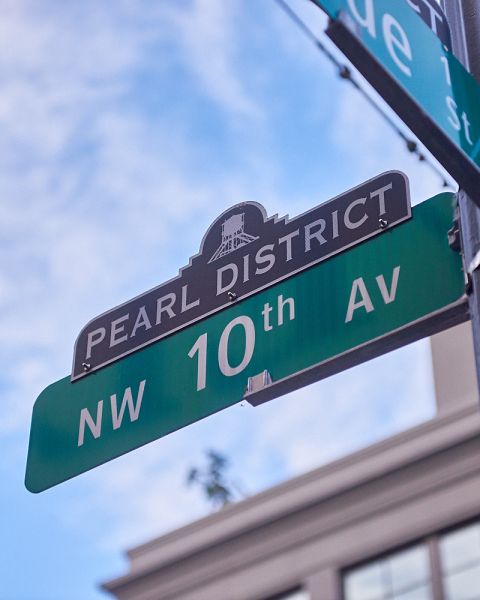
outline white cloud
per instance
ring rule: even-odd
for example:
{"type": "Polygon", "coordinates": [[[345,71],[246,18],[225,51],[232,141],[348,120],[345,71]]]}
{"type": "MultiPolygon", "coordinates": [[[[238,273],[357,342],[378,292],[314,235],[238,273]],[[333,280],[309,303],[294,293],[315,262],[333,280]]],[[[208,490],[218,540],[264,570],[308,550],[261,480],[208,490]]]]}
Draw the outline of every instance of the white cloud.
{"type": "Polygon", "coordinates": [[[238,24],[241,14],[238,3],[219,0],[191,0],[186,6],[179,8],[178,4],[169,14],[175,37],[180,36],[182,57],[184,61],[196,76],[199,85],[205,95],[215,101],[219,106],[235,115],[256,119],[261,116],[261,111],[254,99],[252,92],[248,90],[238,74],[239,56],[235,54],[238,47],[236,40],[241,34],[238,24]]]}
{"type": "MultiPolygon", "coordinates": [[[[30,353],[35,351],[44,368],[45,384],[53,374],[63,376],[69,367],[74,338],[82,325],[95,314],[141,291],[131,282],[147,276],[149,287],[175,275],[182,263],[171,265],[171,247],[183,249],[176,231],[188,228],[207,204],[214,213],[223,210],[229,181],[204,188],[189,173],[189,158],[195,151],[181,129],[178,135],[161,115],[153,124],[147,115],[124,100],[134,88],[133,70],[154,60],[150,46],[164,38],[164,27],[155,28],[132,3],[122,1],[112,13],[108,3],[90,3],[80,9],[45,5],[39,10],[26,1],[6,3],[0,39],[0,52],[3,75],[0,81],[0,123],[3,133],[0,143],[0,163],[4,172],[1,184],[0,223],[3,233],[0,326],[1,353],[11,366],[8,380],[13,392],[6,395],[9,418],[2,426],[4,431],[26,426],[31,390],[39,391],[40,372],[29,372],[30,353]]],[[[182,15],[181,26],[191,27],[198,44],[204,39],[213,54],[223,57],[215,67],[213,93],[228,104],[236,98],[233,109],[253,114],[253,108],[229,67],[231,17],[221,2],[210,2],[182,15]],[[222,80],[228,86],[222,91],[222,80]]],[[[191,41],[185,31],[183,52],[189,53],[191,41]]],[[[201,235],[196,243],[187,242],[195,254],[201,235]]]]}
{"type": "Polygon", "coordinates": [[[261,424],[256,440],[258,445],[252,455],[262,455],[273,448],[279,454],[287,472],[293,475],[305,471],[407,428],[431,417],[434,413],[428,340],[424,341],[379,358],[272,402],[258,411],[261,424]]]}
{"type": "MultiPolygon", "coordinates": [[[[263,73],[259,64],[248,70],[243,63],[242,1],[206,0],[164,4],[126,1],[100,2],[43,4],[15,0],[4,2],[0,36],[0,169],[0,217],[2,262],[0,272],[0,356],[4,364],[1,435],[20,433],[15,451],[23,456],[32,402],[42,387],[69,371],[74,338],[85,322],[93,316],[175,275],[196,251],[206,228],[225,207],[244,200],[259,200],[273,213],[296,215],[325,199],[330,182],[319,181],[313,198],[306,193],[286,194],[279,182],[279,173],[290,166],[274,142],[288,146],[288,137],[266,135],[268,105],[262,104],[248,75],[263,73]],[[155,79],[155,102],[172,81],[165,73],[180,74],[180,63],[194,77],[185,88],[210,100],[228,125],[242,123],[242,140],[229,141],[242,159],[220,166],[210,164],[205,139],[191,131],[188,121],[195,122],[196,106],[184,107],[177,113],[144,107],[144,89],[138,82],[146,71],[155,79]]],[[[188,467],[200,457],[203,448],[216,447],[232,456],[233,470],[248,490],[257,490],[288,475],[294,475],[388,433],[428,417],[432,409],[425,344],[331,379],[258,409],[238,406],[99,468],[51,492],[56,497],[68,497],[62,516],[67,526],[115,552],[202,514],[208,509],[195,492],[184,490],[183,481],[188,467]],[[404,379],[398,365],[410,373],[404,379]],[[106,528],[98,536],[98,521],[106,528]],[[387,391],[395,386],[395,398],[387,391]]],[[[384,169],[406,165],[415,178],[416,196],[426,194],[435,184],[425,167],[414,165],[399,143],[384,144],[385,129],[348,87],[332,111],[330,152],[352,165],[352,186],[384,169]]],[[[275,32],[284,27],[285,35],[271,51],[275,61],[286,53],[301,60],[305,47],[274,8],[275,32]]],[[[328,97],[329,65],[311,75],[320,79],[314,90],[328,97]]],[[[313,50],[306,63],[325,65],[313,50]]],[[[282,93],[276,81],[263,88],[282,93]]],[[[292,172],[289,177],[300,182],[303,172],[292,172]]],[[[325,147],[326,132],[311,132],[323,136],[318,147],[325,147]]]]}
{"type": "MultiPolygon", "coordinates": [[[[331,123],[330,134],[331,141],[351,163],[353,173],[368,172],[374,175],[383,170],[403,170],[409,177],[412,190],[412,203],[417,203],[443,191],[442,178],[446,177],[448,183],[453,184],[452,180],[434,158],[419,143],[419,149],[437,169],[438,173],[426,162],[420,162],[417,155],[408,152],[405,143],[395,131],[389,126],[364,97],[346,83],[337,104],[337,112],[331,123]]],[[[411,140],[416,139],[364,80],[357,73],[356,78],[374,101],[393,123],[411,140]]]]}
{"type": "Polygon", "coordinates": [[[207,509],[198,492],[194,489],[187,491],[185,482],[187,470],[191,464],[191,447],[182,448],[171,438],[161,443],[155,443],[127,455],[103,467],[99,467],[87,477],[73,485],[82,495],[71,498],[68,511],[63,514],[64,521],[68,527],[83,535],[95,539],[98,547],[112,552],[145,541],[155,535],[171,530],[205,514],[207,509]],[[103,515],[102,536],[97,536],[97,523],[95,517],[99,514],[103,515]]]}
{"type": "MultiPolygon", "coordinates": [[[[291,14],[274,0],[272,1],[272,25],[275,29],[277,44],[281,45],[286,52],[297,60],[302,69],[308,66],[316,79],[321,71],[324,75],[334,73],[332,66],[320,52],[315,48],[313,39],[305,34],[304,30],[292,19],[291,14]]],[[[314,36],[321,40],[324,38],[324,32],[328,25],[328,16],[312,2],[306,2],[302,0],[289,0],[286,4],[297,16],[314,36]]]]}

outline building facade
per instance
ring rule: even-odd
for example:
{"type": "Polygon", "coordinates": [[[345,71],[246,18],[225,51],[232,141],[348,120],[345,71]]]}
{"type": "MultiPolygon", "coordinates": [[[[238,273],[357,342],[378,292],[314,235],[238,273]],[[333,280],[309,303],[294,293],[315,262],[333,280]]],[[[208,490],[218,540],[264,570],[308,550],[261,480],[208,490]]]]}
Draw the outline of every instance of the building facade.
{"type": "Polygon", "coordinates": [[[480,417],[469,323],[433,337],[431,342],[437,405],[437,415],[431,420],[341,459],[254,496],[127,552],[129,563],[128,573],[102,586],[118,600],[480,600],[480,417]]]}

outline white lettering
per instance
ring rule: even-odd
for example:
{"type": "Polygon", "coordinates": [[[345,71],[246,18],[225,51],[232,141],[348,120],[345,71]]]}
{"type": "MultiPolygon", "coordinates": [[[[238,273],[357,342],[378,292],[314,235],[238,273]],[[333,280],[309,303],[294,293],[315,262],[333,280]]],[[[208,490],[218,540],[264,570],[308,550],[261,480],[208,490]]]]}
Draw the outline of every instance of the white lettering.
{"type": "Polygon", "coordinates": [[[146,311],[145,305],[140,308],[140,309],[131,334],[131,337],[135,337],[137,328],[144,327],[146,331],[152,327],[146,311]]]}
{"type": "Polygon", "coordinates": [[[88,333],[86,359],[91,358],[91,353],[92,347],[98,344],[104,340],[107,331],[103,327],[88,333]]]}
{"type": "Polygon", "coordinates": [[[207,355],[207,347],[208,337],[207,333],[203,333],[197,340],[194,345],[190,350],[188,354],[189,358],[193,358],[198,351],[197,372],[197,379],[196,388],[198,392],[206,387],[206,383],[207,355]]]}
{"type": "Polygon", "coordinates": [[[270,331],[274,328],[272,326],[270,323],[270,314],[272,310],[271,304],[267,303],[266,303],[261,313],[264,319],[264,330],[265,332],[270,331]]]}
{"type": "Polygon", "coordinates": [[[170,293],[158,299],[157,300],[157,306],[156,325],[161,324],[162,320],[162,313],[167,311],[169,318],[174,318],[175,314],[172,307],[176,300],[176,293],[170,293]],[[165,305],[164,307],[164,303],[168,303],[165,305]]]}
{"type": "Polygon", "coordinates": [[[278,239],[278,243],[281,244],[285,242],[286,242],[286,260],[287,262],[291,260],[292,258],[292,238],[299,235],[299,231],[298,229],[278,239]]]}
{"type": "Polygon", "coordinates": [[[420,7],[412,0],[407,0],[408,4],[419,14],[421,13],[420,7]]]}
{"type": "Polygon", "coordinates": [[[452,97],[448,96],[446,98],[447,107],[450,113],[448,120],[452,126],[456,131],[460,131],[462,127],[460,120],[457,113],[457,105],[455,101],[452,97]]]}
{"type": "Polygon", "coordinates": [[[94,438],[97,439],[101,434],[102,419],[103,407],[103,400],[100,400],[97,405],[97,410],[96,421],[94,422],[92,417],[89,412],[88,408],[83,408],[80,413],[80,418],[78,440],[77,444],[79,448],[81,446],[84,444],[85,428],[87,424],[94,438]]]}
{"type": "Polygon", "coordinates": [[[451,87],[452,83],[451,84],[451,79],[449,63],[447,56],[443,55],[440,58],[440,59],[444,65],[446,81],[448,86],[451,87]]]}
{"type": "Polygon", "coordinates": [[[378,286],[385,304],[389,304],[395,300],[398,282],[400,270],[400,266],[396,266],[393,271],[391,286],[389,291],[387,288],[386,284],[383,274],[376,277],[377,284],[378,286]]]}
{"type": "Polygon", "coordinates": [[[278,314],[277,318],[278,326],[282,326],[284,321],[283,320],[283,312],[286,305],[288,305],[289,311],[289,317],[290,321],[295,319],[295,304],[293,298],[289,298],[283,299],[283,295],[279,295],[277,299],[277,308],[278,314]]]}
{"type": "Polygon", "coordinates": [[[305,251],[307,252],[311,250],[311,240],[315,239],[321,244],[326,243],[326,239],[321,235],[325,229],[326,225],[326,221],[323,219],[319,219],[305,226],[305,251]],[[312,233],[312,229],[320,225],[320,229],[312,233]]]}
{"type": "Polygon", "coordinates": [[[261,274],[265,273],[271,269],[275,263],[275,255],[271,252],[275,246],[272,244],[268,244],[259,249],[256,254],[255,259],[257,265],[265,263],[269,263],[264,267],[257,267],[255,274],[261,274]],[[267,251],[271,251],[267,254],[263,253],[267,251]]]}
{"type": "Polygon", "coordinates": [[[200,299],[195,300],[190,303],[188,303],[187,299],[188,289],[188,285],[184,285],[183,287],[182,285],[181,302],[181,311],[182,313],[195,307],[199,305],[200,303],[200,299]]]}
{"type": "Polygon", "coordinates": [[[332,239],[336,239],[339,235],[338,226],[338,210],[334,210],[332,214],[332,239]]]}
{"type": "Polygon", "coordinates": [[[243,260],[244,264],[243,273],[243,282],[245,283],[249,281],[249,259],[250,255],[246,254],[248,255],[244,255],[243,260]]]}
{"type": "MultiPolygon", "coordinates": [[[[429,18],[430,26],[433,32],[437,34],[438,32],[437,25],[437,21],[442,24],[442,15],[436,10],[432,3],[427,0],[422,0],[424,6],[426,6],[429,13],[429,18]]],[[[412,7],[415,8],[412,4],[412,0],[407,0],[412,7]]],[[[417,12],[421,12],[419,8],[417,12]]]]}
{"type": "Polygon", "coordinates": [[[128,338],[128,333],[120,337],[116,337],[120,334],[125,331],[125,325],[119,325],[129,319],[129,315],[128,313],[111,322],[110,335],[110,347],[114,346],[127,340],[128,338]]]}
{"type": "Polygon", "coordinates": [[[352,13],[354,17],[361,26],[367,28],[370,34],[374,38],[376,38],[375,16],[374,11],[373,0],[360,0],[363,4],[364,8],[362,16],[357,7],[357,0],[348,0],[348,4],[352,13]]]}
{"type": "Polygon", "coordinates": [[[222,333],[219,344],[218,353],[218,361],[220,370],[224,376],[232,376],[236,375],[245,369],[248,365],[252,357],[255,345],[255,327],[251,318],[247,316],[239,316],[231,321],[225,328],[222,333]],[[235,367],[231,366],[228,359],[228,349],[229,337],[232,329],[237,326],[243,327],[245,335],[245,348],[244,355],[240,363],[235,367]]]}
{"type": "Polygon", "coordinates": [[[395,18],[388,13],[383,16],[383,33],[386,45],[391,57],[399,69],[406,75],[410,77],[412,76],[412,71],[399,57],[397,51],[400,51],[406,59],[411,62],[412,60],[412,53],[409,40],[404,30],[395,18]]]}
{"type": "Polygon", "coordinates": [[[374,307],[362,277],[360,277],[353,282],[349,300],[345,323],[352,321],[354,311],[361,307],[365,308],[367,313],[374,311],[374,307]],[[360,293],[361,298],[357,303],[356,301],[357,293],[360,293]]]}
{"type": "Polygon", "coordinates": [[[345,212],[344,219],[345,226],[349,229],[355,229],[361,226],[368,218],[365,213],[362,218],[357,221],[351,221],[350,214],[353,208],[360,205],[365,205],[367,198],[361,198],[352,202],[347,208],[345,212]]]}
{"type": "Polygon", "coordinates": [[[471,123],[469,122],[467,114],[464,111],[462,114],[462,119],[464,126],[465,138],[466,136],[467,142],[471,145],[473,145],[473,142],[471,138],[470,131],[470,127],[471,123]]]}
{"type": "Polygon", "coordinates": [[[380,216],[386,213],[385,198],[385,192],[392,189],[392,183],[389,184],[373,192],[371,192],[370,196],[372,199],[376,197],[378,197],[379,203],[379,214],[380,216]]]}
{"type": "Polygon", "coordinates": [[[131,423],[138,419],[141,407],[146,380],[142,380],[139,385],[139,389],[136,402],[134,406],[131,387],[127,387],[125,390],[120,408],[120,412],[118,412],[117,401],[117,395],[113,393],[110,397],[112,417],[112,425],[114,430],[115,430],[121,427],[124,413],[127,404],[131,423]]]}
{"type": "Polygon", "coordinates": [[[216,296],[231,289],[235,284],[237,280],[238,276],[238,269],[237,265],[233,263],[230,263],[217,270],[217,289],[216,296]],[[230,283],[223,284],[223,273],[228,270],[230,270],[232,275],[230,283]]]}

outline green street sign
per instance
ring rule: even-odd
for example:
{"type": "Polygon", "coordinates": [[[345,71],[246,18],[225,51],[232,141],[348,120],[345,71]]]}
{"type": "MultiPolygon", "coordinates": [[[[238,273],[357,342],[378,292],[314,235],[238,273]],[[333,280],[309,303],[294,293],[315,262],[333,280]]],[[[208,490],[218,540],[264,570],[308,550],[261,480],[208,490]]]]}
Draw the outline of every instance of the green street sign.
{"type": "Polygon", "coordinates": [[[468,318],[461,259],[448,245],[447,230],[451,228],[454,194],[443,193],[414,208],[413,218],[377,236],[253,295],[210,317],[142,349],[76,382],[67,377],[47,387],[34,404],[26,473],[26,487],[33,492],[42,491],[247,398],[253,404],[260,403],[468,318]]]}
{"type": "Polygon", "coordinates": [[[146,346],[183,329],[206,317],[231,306],[233,301],[238,301],[350,248],[373,236],[378,236],[411,217],[408,179],[403,173],[389,170],[291,219],[287,217],[269,217],[263,206],[253,202],[245,202],[229,208],[212,223],[202,240],[199,253],[190,258],[188,265],[181,268],[178,276],[94,318],[82,329],[75,344],[72,372],[72,381],[88,377],[98,370],[146,346]]]}
{"type": "Polygon", "coordinates": [[[445,47],[432,31],[413,10],[413,3],[402,0],[311,0],[329,15],[332,20],[327,33],[355,66],[377,90],[394,110],[468,193],[480,207],[480,85],[445,47]]]}

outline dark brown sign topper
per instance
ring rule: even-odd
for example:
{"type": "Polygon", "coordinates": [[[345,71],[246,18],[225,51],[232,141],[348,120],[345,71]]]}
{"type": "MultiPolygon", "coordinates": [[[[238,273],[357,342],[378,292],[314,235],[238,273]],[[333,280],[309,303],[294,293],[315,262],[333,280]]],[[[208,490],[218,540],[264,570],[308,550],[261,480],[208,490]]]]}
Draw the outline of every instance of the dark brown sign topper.
{"type": "Polygon", "coordinates": [[[447,49],[451,51],[451,36],[448,21],[443,11],[438,3],[434,0],[405,0],[419,15],[430,28],[439,38],[447,49]]]}
{"type": "Polygon", "coordinates": [[[242,299],[297,273],[373,236],[381,233],[409,218],[411,214],[408,180],[404,174],[392,170],[380,175],[293,219],[269,217],[262,205],[252,202],[239,204],[225,211],[209,228],[202,241],[199,254],[191,258],[189,264],[181,269],[177,277],[93,319],[82,329],[75,343],[72,380],[86,376],[100,368],[183,328],[242,299]]]}

